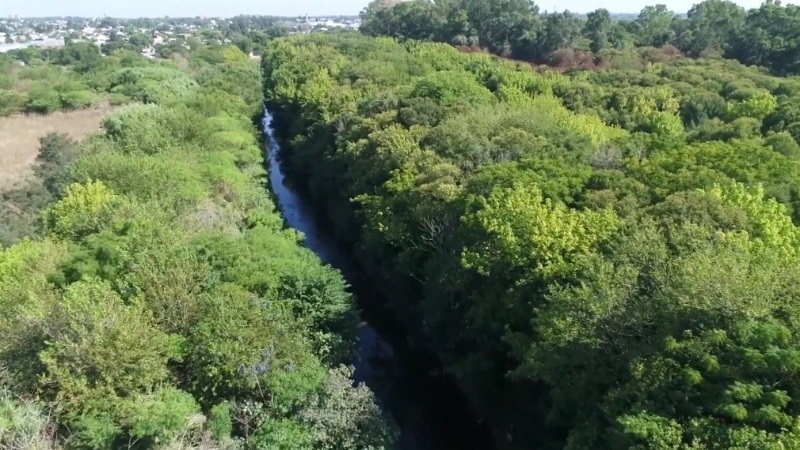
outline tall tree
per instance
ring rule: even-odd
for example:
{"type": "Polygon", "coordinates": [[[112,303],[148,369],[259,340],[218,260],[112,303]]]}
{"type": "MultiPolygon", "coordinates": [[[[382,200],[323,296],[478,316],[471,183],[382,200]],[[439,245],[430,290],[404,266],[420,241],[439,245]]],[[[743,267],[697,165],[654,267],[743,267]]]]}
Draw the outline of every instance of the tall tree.
{"type": "Polygon", "coordinates": [[[728,0],[707,0],[693,6],[688,12],[687,19],[684,23],[684,28],[678,37],[678,40],[681,50],[696,56],[706,49],[724,50],[737,33],[743,28],[746,15],[745,9],[728,0]]]}
{"type": "Polygon", "coordinates": [[[468,19],[477,32],[481,45],[487,47],[493,52],[500,53],[506,50],[510,50],[513,46],[517,48],[524,48],[523,42],[530,42],[536,35],[532,32],[538,27],[538,7],[530,0],[464,0],[468,19]]]}
{"type": "Polygon", "coordinates": [[[779,1],[768,0],[757,9],[748,12],[742,32],[736,34],[731,47],[725,55],[735,58],[744,63],[765,66],[781,73],[800,73],[800,6],[794,5],[782,6],[779,1]]]}
{"type": "Polygon", "coordinates": [[[616,23],[612,25],[609,35],[609,43],[611,47],[617,50],[624,50],[633,48],[635,45],[635,37],[623,23],[616,23]]]}
{"type": "Polygon", "coordinates": [[[568,11],[560,13],[549,14],[544,17],[544,32],[542,36],[544,43],[545,50],[550,52],[564,48],[574,48],[578,46],[581,39],[582,21],[575,15],[568,11]]]}
{"type": "Polygon", "coordinates": [[[648,46],[660,47],[669,42],[673,36],[672,26],[675,14],[671,11],[663,4],[659,4],[654,6],[646,6],[640,13],[633,25],[639,45],[648,46]]]}
{"type": "Polygon", "coordinates": [[[611,18],[608,10],[601,8],[587,14],[587,20],[584,26],[584,35],[590,42],[590,48],[592,52],[596,53],[609,46],[609,38],[612,28],[611,18]]]}
{"type": "Polygon", "coordinates": [[[381,22],[386,18],[381,13],[392,8],[401,2],[401,0],[373,0],[360,12],[361,24],[360,30],[364,33],[370,35],[375,35],[382,34],[384,30],[384,24],[381,22]]]}

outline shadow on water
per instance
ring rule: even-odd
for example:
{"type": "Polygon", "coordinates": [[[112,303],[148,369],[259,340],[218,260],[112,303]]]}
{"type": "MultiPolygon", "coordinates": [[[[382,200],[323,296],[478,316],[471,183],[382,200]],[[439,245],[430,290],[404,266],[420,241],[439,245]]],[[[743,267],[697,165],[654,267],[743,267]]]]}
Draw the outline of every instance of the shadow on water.
{"type": "Polygon", "coordinates": [[[451,378],[443,375],[435,358],[410,349],[398,325],[386,319],[391,316],[375,309],[381,302],[351,259],[321,223],[310,203],[289,187],[277,159],[278,145],[272,133],[270,113],[265,113],[263,123],[266,136],[270,184],[287,225],[305,234],[305,246],[313,251],[326,263],[341,271],[359,300],[363,324],[359,331],[359,353],[354,363],[356,382],[364,382],[375,392],[381,403],[392,415],[399,426],[401,433],[396,449],[405,450],[438,450],[442,449],[477,450],[489,450],[493,448],[488,429],[476,421],[470,412],[466,401],[451,378]]]}

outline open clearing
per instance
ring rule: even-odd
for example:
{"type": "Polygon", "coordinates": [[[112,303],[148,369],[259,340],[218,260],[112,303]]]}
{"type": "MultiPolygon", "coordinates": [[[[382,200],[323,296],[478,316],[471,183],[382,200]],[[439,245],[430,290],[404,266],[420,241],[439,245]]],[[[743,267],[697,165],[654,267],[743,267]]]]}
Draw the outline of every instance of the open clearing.
{"type": "Polygon", "coordinates": [[[0,189],[8,188],[31,173],[31,168],[39,151],[39,139],[51,132],[59,132],[66,133],[73,139],[77,140],[100,128],[101,119],[111,110],[108,106],[100,106],[95,108],[65,112],[58,112],[47,115],[19,115],[0,118],[0,189]]]}

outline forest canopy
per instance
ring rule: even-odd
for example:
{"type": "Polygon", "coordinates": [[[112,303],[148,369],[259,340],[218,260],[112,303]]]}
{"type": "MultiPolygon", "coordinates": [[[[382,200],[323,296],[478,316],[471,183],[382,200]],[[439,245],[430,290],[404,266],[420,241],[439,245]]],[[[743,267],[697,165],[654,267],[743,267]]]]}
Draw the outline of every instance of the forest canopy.
{"type": "Polygon", "coordinates": [[[679,51],[690,56],[720,56],[767,68],[778,74],[800,74],[800,6],[793,4],[782,5],[778,0],[767,0],[759,7],[748,10],[729,0],[707,0],[697,3],[685,14],[678,14],[663,4],[645,7],[634,20],[614,20],[608,9],[600,8],[581,17],[566,10],[562,12],[542,13],[532,0],[413,0],[400,2],[393,0],[374,0],[362,13],[361,31],[368,35],[394,37],[400,39],[430,40],[488,50],[493,53],[531,62],[569,67],[620,66],[647,59],[663,48],[668,48],[661,57],[668,57],[671,51],[679,51]]]}
{"type": "Polygon", "coordinates": [[[363,385],[354,386],[351,367],[359,320],[343,277],[302,246],[303,235],[285,227],[266,186],[258,121],[262,106],[259,66],[235,46],[203,46],[184,61],[150,61],[124,49],[101,59],[96,50],[70,45],[49,55],[56,64],[31,59],[23,65],[21,52],[4,59],[3,85],[19,100],[5,114],[40,106],[43,113],[66,107],[65,98],[81,97],[74,92],[132,103],[106,116],[99,131],[78,143],[56,133],[43,137],[31,180],[4,194],[0,204],[4,217],[17,217],[0,228],[0,448],[142,448],[378,449],[391,447],[396,431],[377,405],[373,393],[363,385]]]}
{"type": "Polygon", "coordinates": [[[155,59],[143,58],[139,50],[155,43],[147,33],[117,33],[102,47],[70,41],[61,49],[21,49],[0,55],[0,116],[50,114],[100,105],[113,107],[97,132],[78,142],[56,132],[42,137],[30,178],[0,193],[0,448],[106,448],[387,449],[397,442],[398,431],[369,389],[352,381],[359,317],[343,276],[304,247],[304,236],[286,227],[266,184],[260,119],[266,107],[272,116],[283,172],[317,212],[380,295],[378,308],[408,334],[403,353],[433,354],[501,449],[800,449],[800,349],[800,259],[800,7],[770,0],[749,11],[728,0],[705,0],[681,16],[662,5],[647,6],[632,20],[618,20],[604,8],[582,16],[568,12],[543,13],[531,0],[376,0],[363,11],[361,31],[288,35],[275,18],[244,15],[202,32],[208,46],[195,39],[157,46],[155,59]]]}
{"type": "MultiPolygon", "coordinates": [[[[728,59],[691,57],[640,48],[632,60],[619,39],[655,47],[674,42],[675,18],[661,7],[647,8],[633,24],[611,23],[603,11],[591,14],[585,24],[568,14],[540,15],[529,1],[374,2],[365,12],[362,31],[377,38],[351,33],[289,37],[271,42],[262,61],[266,103],[274,115],[286,172],[325,213],[338,237],[352,247],[363,268],[383,286],[393,313],[404,322],[417,346],[434,351],[468,397],[474,410],[491,425],[498,448],[647,449],[795,448],[800,444],[800,374],[797,366],[800,313],[800,203],[800,117],[797,113],[800,81],[728,59]],[[465,50],[470,43],[521,59],[540,61],[551,51],[570,47],[573,39],[618,62],[591,70],[532,69],[532,65],[465,50]],[[423,43],[419,39],[456,43],[423,43]]],[[[697,5],[687,20],[696,32],[685,52],[733,43],[701,22],[731,5],[713,0],[697,5]]],[[[760,14],[795,14],[795,7],[768,3],[759,10],[730,13],[749,24],[760,14]]],[[[776,73],[791,72],[782,58],[760,60],[776,73]]]]}

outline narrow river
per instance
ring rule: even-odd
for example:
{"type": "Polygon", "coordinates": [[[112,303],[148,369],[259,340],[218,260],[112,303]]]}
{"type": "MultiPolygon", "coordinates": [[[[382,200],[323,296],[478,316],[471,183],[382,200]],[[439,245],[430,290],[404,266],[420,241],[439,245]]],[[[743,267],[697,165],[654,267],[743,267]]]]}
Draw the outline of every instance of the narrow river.
{"type": "Polygon", "coordinates": [[[488,430],[477,422],[470,413],[466,401],[451,379],[443,375],[432,358],[409,349],[404,338],[392,324],[387,324],[386,313],[376,312],[374,305],[381,304],[354,263],[320,223],[316,213],[304,199],[288,185],[277,159],[278,148],[271,129],[271,116],[265,112],[264,127],[266,134],[270,184],[287,225],[305,234],[305,245],[319,256],[323,262],[336,268],[342,272],[359,302],[363,324],[359,331],[360,346],[358,357],[354,362],[356,382],[365,382],[376,394],[383,408],[389,411],[399,425],[401,433],[396,448],[400,450],[442,450],[447,449],[470,450],[489,450],[493,448],[488,430]]]}

